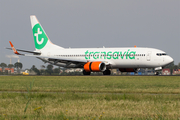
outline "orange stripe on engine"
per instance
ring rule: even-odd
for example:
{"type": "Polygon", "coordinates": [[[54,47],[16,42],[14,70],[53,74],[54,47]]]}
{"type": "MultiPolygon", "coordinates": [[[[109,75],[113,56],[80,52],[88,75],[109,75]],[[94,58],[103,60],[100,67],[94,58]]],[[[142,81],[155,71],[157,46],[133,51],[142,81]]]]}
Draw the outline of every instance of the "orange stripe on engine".
{"type": "Polygon", "coordinates": [[[100,72],[99,64],[100,66],[101,62],[100,62],[92,62],[91,66],[91,70],[95,72],[100,72]]]}
{"type": "Polygon", "coordinates": [[[84,70],[87,72],[88,72],[92,71],[90,69],[90,65],[89,67],[90,63],[91,62],[87,62],[84,66],[84,70]]]}

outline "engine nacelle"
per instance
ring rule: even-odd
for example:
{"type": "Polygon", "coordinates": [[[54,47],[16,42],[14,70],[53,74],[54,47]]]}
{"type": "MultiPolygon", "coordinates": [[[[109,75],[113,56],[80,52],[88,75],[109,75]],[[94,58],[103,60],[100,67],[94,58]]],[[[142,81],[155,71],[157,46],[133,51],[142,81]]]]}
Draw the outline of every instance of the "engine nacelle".
{"type": "Polygon", "coordinates": [[[95,61],[93,62],[87,62],[84,66],[84,70],[87,72],[92,72],[90,71],[95,72],[102,72],[106,70],[106,66],[104,62],[99,61],[95,61]]]}
{"type": "Polygon", "coordinates": [[[135,68],[119,68],[120,72],[136,72],[140,69],[135,68]]]}

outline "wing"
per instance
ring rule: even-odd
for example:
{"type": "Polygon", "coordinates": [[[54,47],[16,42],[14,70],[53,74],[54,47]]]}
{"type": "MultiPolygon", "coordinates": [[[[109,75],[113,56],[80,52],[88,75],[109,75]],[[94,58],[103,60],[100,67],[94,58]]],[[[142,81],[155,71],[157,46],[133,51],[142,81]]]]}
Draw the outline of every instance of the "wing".
{"type": "Polygon", "coordinates": [[[37,56],[35,57],[39,59],[46,63],[48,62],[49,63],[55,65],[64,67],[77,68],[83,68],[84,64],[88,62],[87,60],[80,60],[70,59],[62,58],[58,58],[48,57],[47,59],[47,56],[39,56],[37,57],[37,56]]]}
{"type": "Polygon", "coordinates": [[[58,65],[58,63],[63,63],[61,64],[63,68],[64,67],[71,67],[69,66],[73,67],[72,66],[76,68],[77,67],[83,67],[84,64],[90,61],[84,60],[75,59],[71,59],[60,57],[58,58],[54,57],[49,57],[41,55],[41,53],[40,52],[32,51],[23,50],[19,49],[15,49],[14,45],[10,42],[12,41],[9,41],[9,42],[11,46],[11,48],[5,48],[8,49],[13,50],[14,53],[18,55],[28,56],[33,57],[35,57],[41,60],[46,63],[47,63],[47,62],[51,64],[56,65],[60,66],[60,64],[58,65]],[[28,53],[33,53],[31,54],[22,54],[17,51],[28,53]]]}

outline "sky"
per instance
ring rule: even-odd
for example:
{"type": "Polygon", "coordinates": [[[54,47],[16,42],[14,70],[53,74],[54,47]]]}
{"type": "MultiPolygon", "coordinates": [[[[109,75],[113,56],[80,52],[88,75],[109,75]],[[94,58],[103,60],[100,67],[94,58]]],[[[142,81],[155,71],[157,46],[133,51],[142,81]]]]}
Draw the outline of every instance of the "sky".
{"type": "MultiPolygon", "coordinates": [[[[69,48],[80,48],[103,47],[101,46],[110,47],[132,47],[136,45],[138,47],[145,47],[156,48],[164,51],[171,56],[177,65],[180,61],[179,47],[180,45],[180,0],[28,0],[1,0],[0,3],[0,63],[4,62],[7,64],[11,63],[8,56],[13,55],[13,51],[5,49],[6,47],[10,47],[9,42],[10,41],[14,44],[15,48],[34,51],[35,49],[32,31],[30,21],[30,15],[35,15],[43,27],[52,42],[62,47],[69,48]]],[[[30,57],[19,56],[23,65],[23,69],[30,68],[34,65],[38,68],[42,65],[47,65],[38,59],[30,57]]],[[[17,58],[12,58],[12,63],[17,62],[17,58]]]]}

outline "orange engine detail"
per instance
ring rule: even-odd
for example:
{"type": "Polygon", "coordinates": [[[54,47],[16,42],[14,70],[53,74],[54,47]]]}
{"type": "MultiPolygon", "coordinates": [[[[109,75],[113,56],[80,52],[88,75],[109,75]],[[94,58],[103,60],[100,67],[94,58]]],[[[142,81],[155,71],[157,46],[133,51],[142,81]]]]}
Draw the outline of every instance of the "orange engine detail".
{"type": "Polygon", "coordinates": [[[86,72],[90,72],[91,71],[89,67],[90,66],[90,62],[88,62],[84,65],[84,69],[86,72]]]}
{"type": "Polygon", "coordinates": [[[122,72],[137,72],[137,68],[120,68],[118,69],[122,72]]]}
{"type": "Polygon", "coordinates": [[[96,62],[87,62],[84,66],[84,70],[87,72],[92,72],[90,71],[95,72],[101,72],[106,70],[106,66],[104,62],[98,61],[94,61],[96,62]]]}

